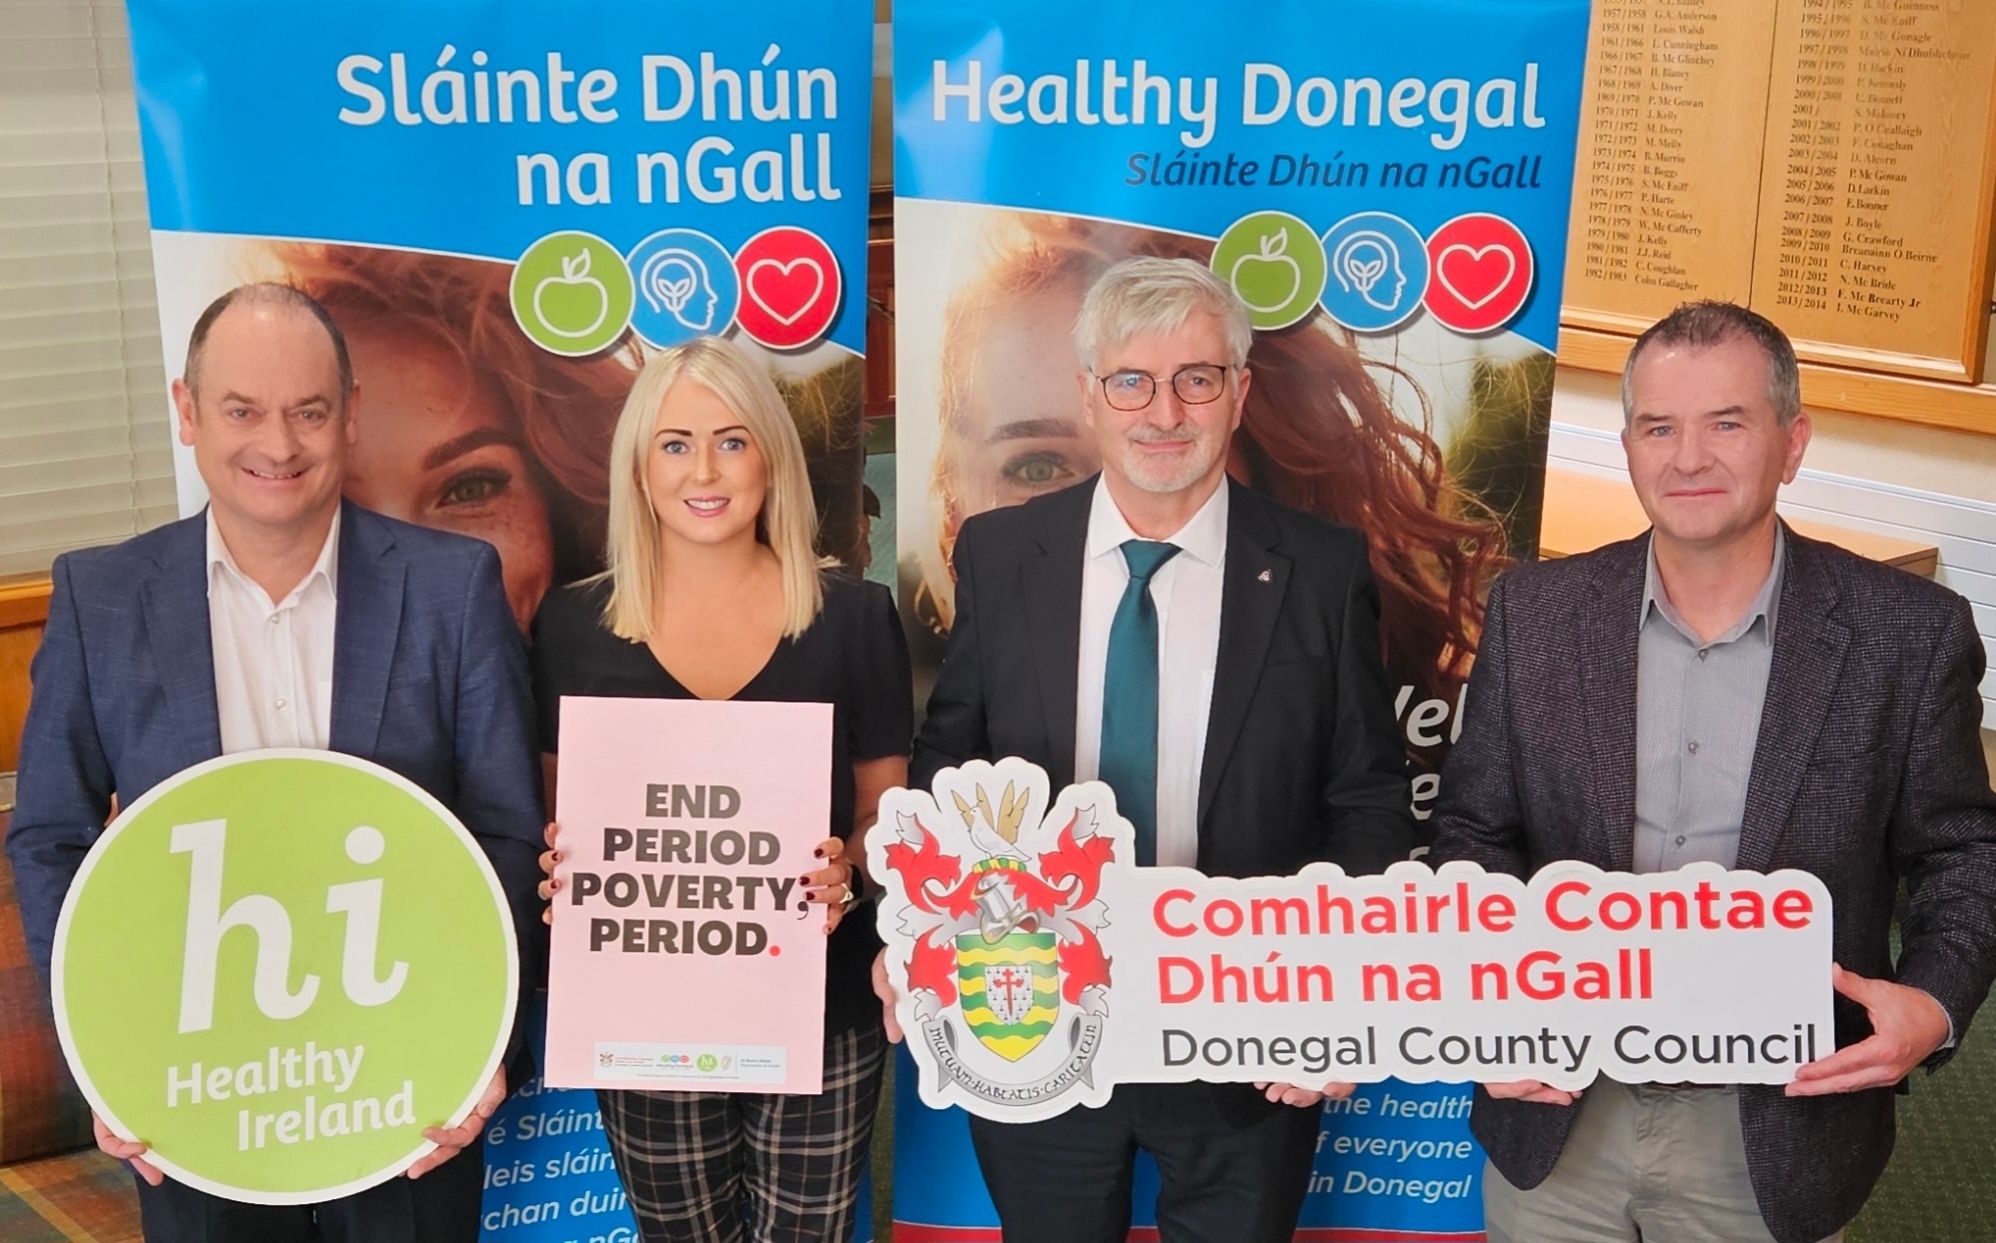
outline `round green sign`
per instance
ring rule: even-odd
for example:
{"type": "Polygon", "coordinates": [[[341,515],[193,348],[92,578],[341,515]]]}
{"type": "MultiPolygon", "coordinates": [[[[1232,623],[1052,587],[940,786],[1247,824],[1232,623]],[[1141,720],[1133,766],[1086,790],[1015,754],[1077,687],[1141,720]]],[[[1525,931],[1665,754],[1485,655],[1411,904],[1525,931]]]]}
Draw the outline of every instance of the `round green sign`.
{"type": "Polygon", "coordinates": [[[627,328],[635,305],[635,284],[625,260],[615,247],[597,236],[575,230],[545,235],[531,245],[515,264],[510,285],[510,302],[517,323],[529,338],[548,351],[567,356],[589,355],[612,345],[627,328]]]}
{"type": "Polygon", "coordinates": [[[1321,240],[1307,224],[1289,213],[1266,211],[1247,215],[1227,228],[1217,241],[1211,262],[1212,270],[1235,289],[1249,310],[1253,328],[1265,330],[1285,328],[1307,316],[1322,295],[1327,277],[1327,262],[1321,240]]]}
{"type": "Polygon", "coordinates": [[[64,1053],[88,1101],[111,1130],[149,1145],[148,1160],[179,1181],[216,1195],[265,1205],[311,1203],[347,1195],[397,1176],[434,1147],[420,1133],[464,1119],[500,1064],[513,1021],[519,969],[509,908],[484,852],[443,805],[405,778],[365,760],[325,751],[269,750],[223,757],[188,769],[156,787],[119,816],[88,854],[62,906],[52,961],[54,1009],[64,1053]]]}

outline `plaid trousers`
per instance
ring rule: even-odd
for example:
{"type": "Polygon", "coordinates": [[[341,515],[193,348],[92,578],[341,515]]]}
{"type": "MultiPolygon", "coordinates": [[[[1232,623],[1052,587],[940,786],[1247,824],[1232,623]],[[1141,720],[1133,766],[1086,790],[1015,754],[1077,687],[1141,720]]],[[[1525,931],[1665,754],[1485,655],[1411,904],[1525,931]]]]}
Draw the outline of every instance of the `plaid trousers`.
{"type": "Polygon", "coordinates": [[[823,1092],[815,1096],[762,1094],[601,1090],[598,1094],[604,1125],[622,1181],[645,1243],[845,1243],[852,1233],[855,1202],[870,1143],[884,1062],[885,1040],[878,1026],[870,1026],[826,1035],[823,1092]]]}

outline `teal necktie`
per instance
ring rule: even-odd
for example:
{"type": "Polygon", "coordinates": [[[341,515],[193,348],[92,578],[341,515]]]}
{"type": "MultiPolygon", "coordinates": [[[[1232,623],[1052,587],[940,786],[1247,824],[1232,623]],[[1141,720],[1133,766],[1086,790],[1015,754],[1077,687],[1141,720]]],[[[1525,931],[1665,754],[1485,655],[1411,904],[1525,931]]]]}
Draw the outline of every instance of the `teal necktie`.
{"type": "Polygon", "coordinates": [[[1136,829],[1136,861],[1141,866],[1153,866],[1156,858],[1156,790],[1157,778],[1159,639],[1157,612],[1149,590],[1154,573],[1181,549],[1174,544],[1133,539],[1120,545],[1130,577],[1110,627],[1104,677],[1099,776],[1115,791],[1118,810],[1136,829]]]}

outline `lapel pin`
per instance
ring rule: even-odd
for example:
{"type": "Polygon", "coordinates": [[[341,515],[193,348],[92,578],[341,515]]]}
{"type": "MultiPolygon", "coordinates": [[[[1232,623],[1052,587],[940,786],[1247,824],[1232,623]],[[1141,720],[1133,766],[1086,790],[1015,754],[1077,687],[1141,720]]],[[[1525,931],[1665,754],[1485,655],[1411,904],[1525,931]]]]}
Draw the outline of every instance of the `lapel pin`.
{"type": "Polygon", "coordinates": [[[1264,569],[1257,576],[1259,582],[1267,583],[1272,581],[1272,574],[1270,570],[1264,569]]]}

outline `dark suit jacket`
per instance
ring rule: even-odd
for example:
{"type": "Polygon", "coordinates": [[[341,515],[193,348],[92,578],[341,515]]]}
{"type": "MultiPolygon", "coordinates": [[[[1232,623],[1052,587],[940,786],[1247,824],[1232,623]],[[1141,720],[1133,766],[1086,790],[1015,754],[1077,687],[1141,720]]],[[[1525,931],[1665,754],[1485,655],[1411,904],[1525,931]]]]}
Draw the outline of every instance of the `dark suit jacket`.
{"type": "MultiPolygon", "coordinates": [[[[1922,988],[1938,999],[1962,1034],[1996,974],[1996,805],[1978,735],[1984,655],[1967,602],[1938,585],[1789,531],[1767,694],[1750,777],[1736,866],[1752,871],[1800,868],[1820,876],[1834,899],[1834,956],[1849,970],[1922,988]],[[1898,963],[1889,956],[1888,929],[1900,880],[1909,890],[1898,963]]],[[[1502,577],[1492,591],[1460,737],[1444,769],[1431,862],[1462,859],[1526,878],[1549,861],[1575,858],[1612,870],[1630,870],[1635,818],[1638,635],[1647,556],[1647,536],[1581,556],[1524,567],[1502,577]]],[[[1839,1230],[1861,1207],[1892,1151],[1894,1094],[1889,1088],[1818,1098],[1786,1098],[1780,1087],[1742,1086],[1741,1113],[1750,1176],[1766,1223],[1780,1243],[1812,1243],[1839,1230]]],[[[1470,1124],[1498,1168],[1515,1186],[1534,1188],[1552,1172],[1574,1114],[1568,1107],[1492,1100],[1479,1089],[1470,1124]]],[[[1870,1034],[1862,1009],[1837,999],[1839,1046],[1870,1034]]]]}
{"type": "MultiPolygon", "coordinates": [[[[1199,868],[1221,876],[1288,875],[1310,861],[1331,860],[1353,873],[1377,872],[1407,855],[1413,843],[1408,784],[1381,657],[1377,596],[1362,535],[1291,509],[1231,481],[1219,642],[1199,793],[1199,868]]],[[[940,769],[972,759],[1020,756],[1046,768],[1055,792],[1074,780],[1075,724],[1084,550],[1094,485],[1093,481],[966,521],[954,548],[956,615],[942,667],[913,754],[910,785],[926,787],[940,769]]],[[[1264,1112],[1258,1093],[1226,1091],[1226,1112],[1243,1120],[1264,1112]]]]}
{"type": "MultiPolygon", "coordinates": [[[[412,526],[345,504],[340,525],[330,748],[373,761],[410,779],[452,809],[485,849],[512,903],[517,930],[538,932],[537,865],[542,823],[531,694],[523,643],[505,599],[497,553],[483,542],[412,526]]],[[[165,778],[222,753],[208,608],[205,517],[197,515],[117,545],[64,554],[55,562],[48,624],[33,666],[33,695],[23,734],[16,806],[7,838],[30,953],[46,979],[61,901],[85,855],[104,827],[114,793],[125,808],[165,778]]],[[[537,978],[533,936],[522,944],[522,985],[537,978]]]]}

